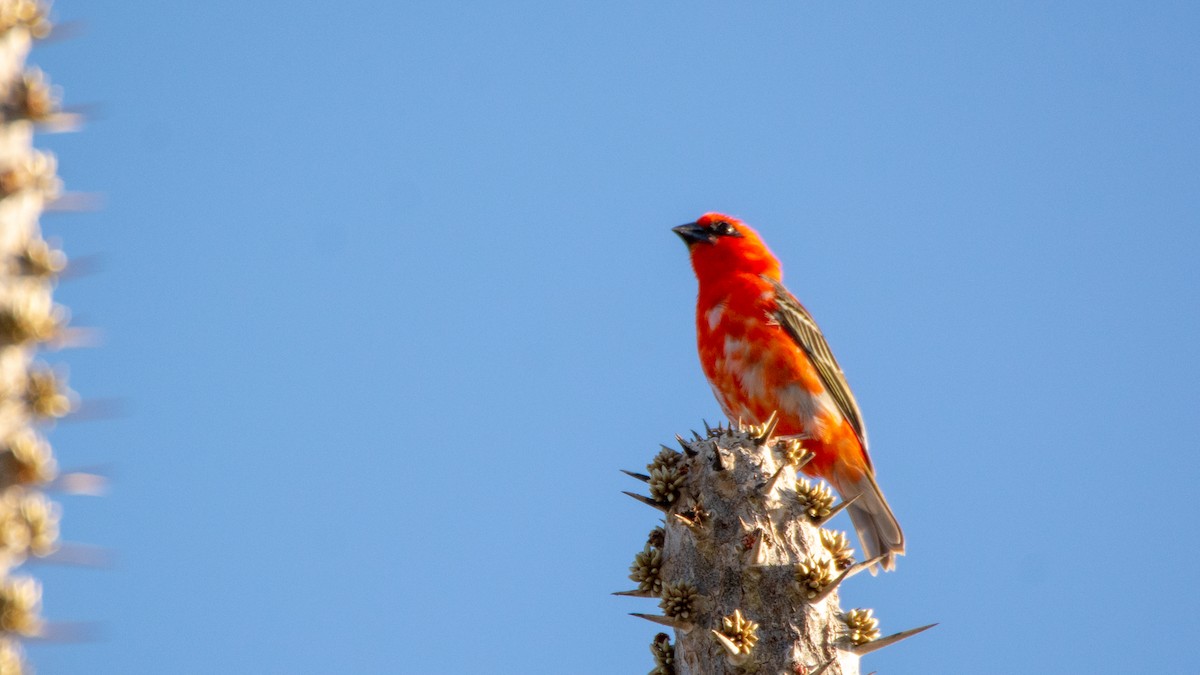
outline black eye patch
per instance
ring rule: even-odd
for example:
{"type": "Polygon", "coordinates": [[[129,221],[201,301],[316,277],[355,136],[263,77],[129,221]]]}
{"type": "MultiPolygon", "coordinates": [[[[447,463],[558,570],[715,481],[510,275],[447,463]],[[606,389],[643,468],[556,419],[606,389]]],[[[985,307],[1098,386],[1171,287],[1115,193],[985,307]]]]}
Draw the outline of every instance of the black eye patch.
{"type": "Polygon", "coordinates": [[[741,237],[742,235],[731,223],[722,220],[717,222],[710,228],[712,233],[718,236],[724,236],[741,237]]]}

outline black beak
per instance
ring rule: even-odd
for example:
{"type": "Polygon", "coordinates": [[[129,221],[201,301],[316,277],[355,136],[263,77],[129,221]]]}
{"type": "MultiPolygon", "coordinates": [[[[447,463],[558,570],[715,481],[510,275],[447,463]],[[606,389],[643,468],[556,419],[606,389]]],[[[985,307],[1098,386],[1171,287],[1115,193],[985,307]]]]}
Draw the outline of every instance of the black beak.
{"type": "Polygon", "coordinates": [[[671,228],[689,247],[698,243],[713,243],[715,239],[708,230],[694,222],[671,228]]]}

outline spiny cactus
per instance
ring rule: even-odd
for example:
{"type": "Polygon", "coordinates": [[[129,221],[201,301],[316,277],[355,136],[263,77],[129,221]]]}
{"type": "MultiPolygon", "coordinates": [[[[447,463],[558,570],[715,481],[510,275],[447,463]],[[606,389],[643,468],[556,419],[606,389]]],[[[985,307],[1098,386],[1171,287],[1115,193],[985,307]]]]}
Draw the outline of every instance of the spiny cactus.
{"type": "Polygon", "coordinates": [[[629,570],[638,588],[617,595],[659,598],[661,614],[633,614],[676,631],[674,645],[666,633],[658,633],[650,646],[655,661],[651,675],[731,675],[739,673],[858,675],[859,657],[932,627],[926,626],[881,637],[871,609],[840,609],[837,588],[845,580],[876,565],[880,559],[855,562],[846,534],[821,528],[847,505],[834,503],[828,486],[796,478],[796,471],[812,458],[794,439],[772,439],[774,425],[719,427],[689,441],[677,436],[682,452],[665,447],[648,466],[648,473],[624,472],[648,484],[650,496],[626,493],[665,514],[664,526],[655,528],[629,570]]]}
{"type": "Polygon", "coordinates": [[[42,238],[39,221],[43,209],[61,197],[54,156],[33,149],[34,129],[61,131],[74,128],[77,118],[59,110],[59,93],[38,69],[27,69],[24,62],[33,40],[50,33],[46,4],[29,0],[0,0],[0,675],[15,675],[25,668],[17,639],[46,635],[45,623],[40,616],[41,586],[32,578],[11,573],[29,557],[52,557],[59,548],[59,506],[45,497],[42,490],[89,492],[95,489],[99,478],[85,474],[59,475],[56,461],[42,432],[55,420],[75,408],[75,397],[65,386],[63,373],[35,360],[39,348],[71,346],[77,334],[68,327],[69,314],[52,300],[54,284],[66,265],[66,257],[42,238]]]}

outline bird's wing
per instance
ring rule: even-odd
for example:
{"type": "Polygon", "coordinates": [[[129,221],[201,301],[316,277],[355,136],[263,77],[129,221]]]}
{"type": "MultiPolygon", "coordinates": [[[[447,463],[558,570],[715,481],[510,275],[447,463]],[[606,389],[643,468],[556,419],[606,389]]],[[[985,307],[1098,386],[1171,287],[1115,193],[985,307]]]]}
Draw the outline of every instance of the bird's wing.
{"type": "Polygon", "coordinates": [[[867,435],[858,405],[852,394],[843,372],[833,355],[824,337],[813,318],[803,305],[777,280],[764,276],[763,278],[773,285],[775,290],[776,310],[771,317],[777,321],[806,353],[815,366],[826,389],[832,397],[841,413],[854,429],[864,449],[867,449],[867,435]]]}

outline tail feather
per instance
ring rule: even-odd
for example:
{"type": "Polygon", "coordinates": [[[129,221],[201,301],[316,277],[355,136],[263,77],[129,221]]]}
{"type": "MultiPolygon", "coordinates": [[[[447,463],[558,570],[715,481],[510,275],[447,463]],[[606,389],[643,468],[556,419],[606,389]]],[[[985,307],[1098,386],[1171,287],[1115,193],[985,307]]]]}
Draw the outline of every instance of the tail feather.
{"type": "MultiPolygon", "coordinates": [[[[834,480],[835,485],[844,500],[858,497],[847,509],[863,549],[863,558],[867,560],[883,555],[882,568],[888,572],[895,568],[895,556],[904,554],[905,547],[903,534],[897,521],[869,469],[856,480],[834,480]]],[[[877,571],[873,565],[871,571],[873,575],[877,571]]]]}

